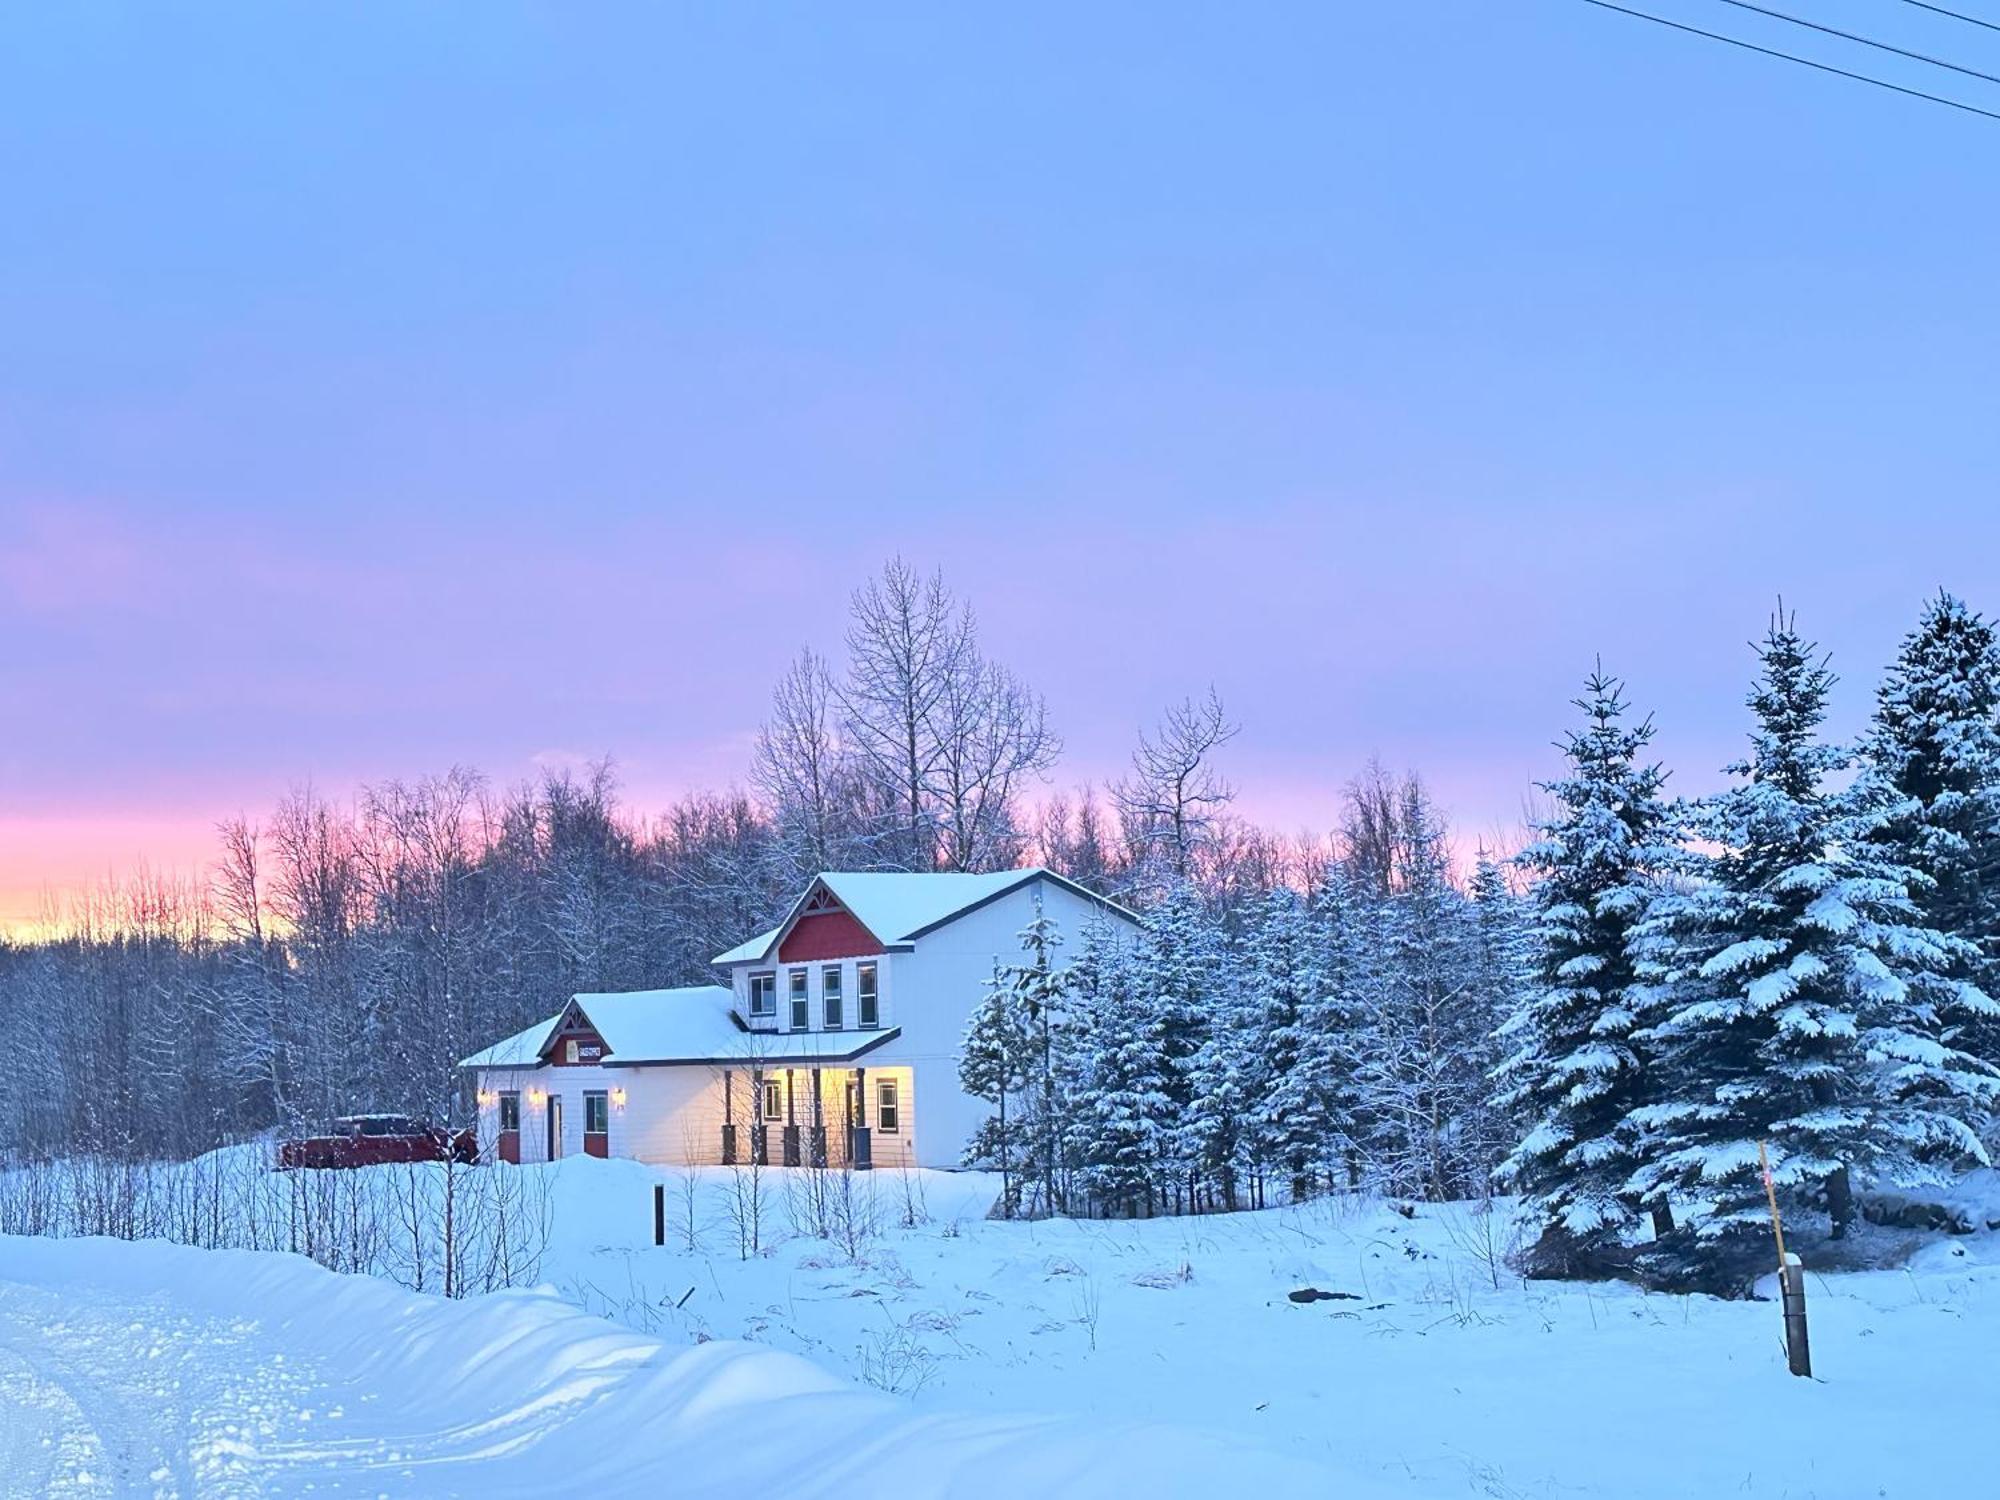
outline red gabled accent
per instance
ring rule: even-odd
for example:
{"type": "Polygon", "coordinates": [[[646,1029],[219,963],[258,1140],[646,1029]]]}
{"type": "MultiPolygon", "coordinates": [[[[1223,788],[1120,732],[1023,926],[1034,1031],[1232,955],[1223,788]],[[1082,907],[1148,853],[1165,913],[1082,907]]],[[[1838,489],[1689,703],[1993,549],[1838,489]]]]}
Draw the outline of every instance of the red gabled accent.
{"type": "Polygon", "coordinates": [[[540,1062],[558,1066],[598,1066],[610,1055],[610,1050],[580,1007],[572,1002],[540,1054],[540,1062]],[[575,1064],[569,1064],[567,1043],[572,1041],[578,1044],[578,1057],[575,1064]]]}
{"type": "Polygon", "coordinates": [[[802,915],[783,938],[778,951],[779,961],[789,963],[875,955],[882,952],[880,942],[848,912],[836,909],[802,915]]]}

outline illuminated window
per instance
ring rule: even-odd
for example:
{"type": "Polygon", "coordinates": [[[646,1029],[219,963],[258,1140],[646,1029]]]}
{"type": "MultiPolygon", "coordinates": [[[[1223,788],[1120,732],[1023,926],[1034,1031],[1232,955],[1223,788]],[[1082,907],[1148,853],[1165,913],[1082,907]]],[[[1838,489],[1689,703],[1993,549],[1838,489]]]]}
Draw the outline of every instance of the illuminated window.
{"type": "Polygon", "coordinates": [[[857,993],[858,1027],[871,1030],[879,1025],[877,967],[875,963],[864,963],[857,966],[857,993]]]}
{"type": "Polygon", "coordinates": [[[576,1039],[571,1039],[565,1042],[565,1062],[569,1064],[576,1064],[579,1060],[579,1045],[576,1039]]]}
{"type": "Polygon", "coordinates": [[[778,1079],[767,1079],[763,1085],[763,1118],[768,1122],[779,1122],[785,1118],[783,1085],[778,1079]]]}
{"type": "Polygon", "coordinates": [[[894,1133],[898,1131],[900,1118],[898,1082],[892,1078],[882,1078],[877,1082],[878,1096],[877,1105],[879,1130],[885,1133],[894,1133]]]}
{"type": "Polygon", "coordinates": [[[838,965],[822,968],[822,993],[823,1027],[828,1030],[841,1030],[844,1023],[842,985],[842,971],[838,965]]]}

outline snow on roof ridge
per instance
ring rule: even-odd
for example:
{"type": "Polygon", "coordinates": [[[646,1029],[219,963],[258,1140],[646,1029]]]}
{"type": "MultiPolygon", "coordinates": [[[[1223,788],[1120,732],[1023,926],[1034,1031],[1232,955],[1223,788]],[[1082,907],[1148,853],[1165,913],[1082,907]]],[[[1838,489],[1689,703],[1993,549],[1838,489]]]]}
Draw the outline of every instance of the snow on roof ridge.
{"type": "Polygon", "coordinates": [[[812,891],[823,884],[884,946],[903,943],[984,901],[1036,879],[1049,878],[1073,885],[1057,873],[1040,864],[993,872],[922,872],[867,870],[821,871],[811,879],[778,925],[716,956],[711,962],[718,965],[754,961],[765,956],[779,935],[793,923],[812,891]]]}

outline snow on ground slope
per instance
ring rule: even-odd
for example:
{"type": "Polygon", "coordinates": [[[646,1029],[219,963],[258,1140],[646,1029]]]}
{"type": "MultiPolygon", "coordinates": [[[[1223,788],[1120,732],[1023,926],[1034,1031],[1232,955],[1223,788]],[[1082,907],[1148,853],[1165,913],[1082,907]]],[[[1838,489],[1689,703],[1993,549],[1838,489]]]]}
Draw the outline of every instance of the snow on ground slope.
{"type": "Polygon", "coordinates": [[[721,1171],[702,1179],[692,1251],[681,1228],[687,1176],[623,1162],[574,1161],[551,1170],[555,1233],[542,1274],[578,1302],[669,1336],[752,1339],[852,1376],[913,1392],[918,1410],[1035,1409],[1090,1418],[1218,1426],[1409,1494],[1677,1500],[1715,1494],[1785,1497],[1969,1497],[1995,1494],[1990,1462],[1970,1437],[1992,1419],[1991,1351],[2000,1347],[2000,1233],[1928,1239],[1905,1270],[1809,1277],[1816,1381],[1788,1376],[1775,1304],[1645,1294],[1625,1285],[1524,1284],[1492,1264],[1504,1227],[1465,1206],[1420,1206],[1411,1220],[1376,1202],[1332,1200],[1286,1210],[1156,1221],[1003,1223],[980,1218],[992,1188],[965,1174],[875,1174],[882,1233],[850,1255],[818,1238],[785,1236],[784,1187],[774,1189],[777,1246],[744,1260],[721,1171]],[[670,1246],[651,1247],[652,1183],[669,1185],[670,1246]],[[1339,1297],[1297,1305],[1286,1294],[1309,1285],[1339,1297]]]}
{"type": "Polygon", "coordinates": [[[0,1493],[12,1496],[367,1496],[734,1495],[947,1497],[1101,1495],[1134,1485],[1149,1496],[1225,1493],[1381,1495],[1227,1437],[1016,1416],[913,1411],[905,1401],[854,1386],[792,1355],[734,1342],[679,1349],[589,1316],[544,1293],[512,1291],[451,1303],[368,1278],[334,1275],[296,1256],[112,1241],[0,1239],[0,1493]]]}
{"type": "Polygon", "coordinates": [[[287,1256],[88,1241],[0,1240],[0,1494],[511,1494],[736,1493],[751,1482],[844,1497],[884,1480],[917,1497],[1077,1493],[1542,1497],[1665,1500],[1704,1495],[1961,1500],[1996,1493],[1979,1439],[1994,1407],[1988,1370],[2000,1337],[2000,1234],[1876,1236],[1921,1247],[1903,1270],[1810,1276],[1815,1382],[1786,1375],[1775,1306],[1644,1294],[1623,1285],[1524,1285],[1498,1265],[1505,1225],[1462,1206],[1420,1206],[1410,1219],[1375,1201],[1335,1200],[1261,1213],[1135,1222],[1001,1223],[983,1218],[996,1184],[973,1174],[890,1173],[828,1179],[857,1193],[847,1204],[805,1201],[811,1173],[685,1172],[581,1159],[515,1171],[548,1205],[542,1288],[448,1303],[365,1278],[335,1277],[287,1256]],[[654,1186],[667,1189],[669,1246],[652,1245],[654,1186]],[[1274,1456],[1316,1467],[1313,1477],[1273,1472],[1274,1456]],[[758,1206],[757,1246],[746,1245],[746,1208],[758,1206]],[[1333,1296],[1296,1304],[1286,1294],[1308,1286],[1333,1296]]]}

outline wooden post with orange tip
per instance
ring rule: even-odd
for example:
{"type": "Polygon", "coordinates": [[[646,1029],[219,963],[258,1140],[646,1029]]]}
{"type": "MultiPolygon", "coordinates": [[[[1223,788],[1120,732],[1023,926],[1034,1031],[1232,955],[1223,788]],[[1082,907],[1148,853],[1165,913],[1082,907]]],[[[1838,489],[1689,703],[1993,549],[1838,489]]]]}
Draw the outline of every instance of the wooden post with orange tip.
{"type": "Polygon", "coordinates": [[[1798,1257],[1787,1252],[1784,1242],[1781,1217],[1765,1144],[1761,1139],[1758,1144],[1759,1158],[1776,1240],[1788,1366],[1792,1375],[1809,1378],[1812,1374],[1808,1334],[1803,1267],[1798,1257]]]}

